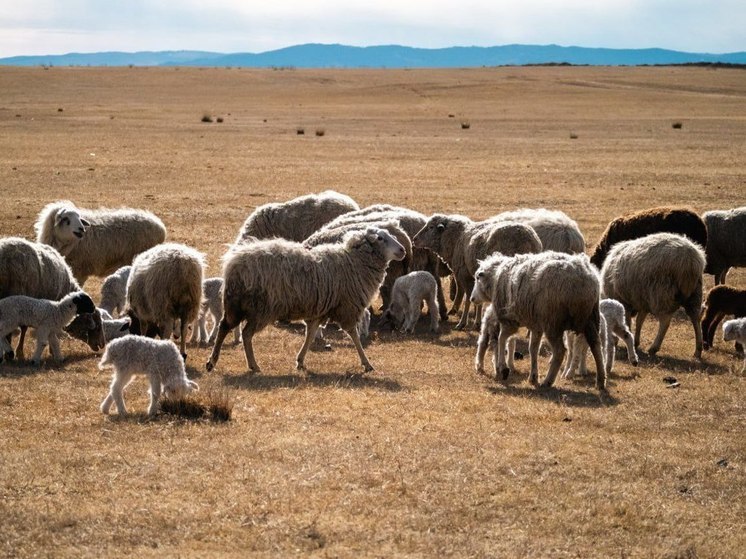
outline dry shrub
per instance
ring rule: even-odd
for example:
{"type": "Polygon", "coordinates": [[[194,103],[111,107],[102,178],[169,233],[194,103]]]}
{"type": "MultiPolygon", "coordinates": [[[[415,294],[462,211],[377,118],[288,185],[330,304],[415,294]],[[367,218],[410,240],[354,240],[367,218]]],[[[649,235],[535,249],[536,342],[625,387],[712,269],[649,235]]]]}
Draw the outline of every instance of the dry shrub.
{"type": "Polygon", "coordinates": [[[299,135],[304,135],[305,133],[305,129],[301,127],[298,127],[296,130],[296,134],[299,135]]]}
{"type": "Polygon", "coordinates": [[[226,422],[231,420],[234,403],[234,396],[225,387],[210,387],[203,391],[181,398],[164,398],[159,405],[162,413],[175,416],[183,419],[196,421],[204,419],[216,422],[226,422]]]}
{"type": "Polygon", "coordinates": [[[672,124],[672,128],[675,129],[681,129],[683,125],[682,124],[681,122],[676,122],[672,124]]]}
{"type": "Polygon", "coordinates": [[[463,121],[461,124],[461,128],[464,129],[470,129],[470,122],[466,121],[463,121]]]}
{"type": "Polygon", "coordinates": [[[202,117],[201,122],[206,123],[212,123],[213,121],[212,116],[209,114],[204,114],[202,117]]]}
{"type": "Polygon", "coordinates": [[[325,130],[323,129],[316,129],[315,134],[318,137],[323,137],[325,134],[325,130]]]}

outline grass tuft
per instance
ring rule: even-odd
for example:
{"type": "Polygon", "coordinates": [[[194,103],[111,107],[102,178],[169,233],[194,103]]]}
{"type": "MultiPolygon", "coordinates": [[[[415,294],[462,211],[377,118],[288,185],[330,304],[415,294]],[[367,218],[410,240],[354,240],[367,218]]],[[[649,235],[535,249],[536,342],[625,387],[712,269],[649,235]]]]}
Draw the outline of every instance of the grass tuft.
{"type": "Polygon", "coordinates": [[[672,124],[672,128],[675,129],[681,129],[683,125],[681,122],[675,122],[672,124]]]}
{"type": "Polygon", "coordinates": [[[204,114],[202,117],[201,122],[206,123],[212,123],[213,121],[213,119],[211,115],[209,114],[204,114]]]}

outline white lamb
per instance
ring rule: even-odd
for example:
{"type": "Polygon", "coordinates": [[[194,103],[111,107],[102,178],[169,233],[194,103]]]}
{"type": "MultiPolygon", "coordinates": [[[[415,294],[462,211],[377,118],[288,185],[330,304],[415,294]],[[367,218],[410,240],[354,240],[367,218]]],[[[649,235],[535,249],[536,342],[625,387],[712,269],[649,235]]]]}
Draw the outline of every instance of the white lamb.
{"type": "Polygon", "coordinates": [[[34,327],[37,342],[36,349],[31,361],[35,365],[39,366],[42,353],[45,347],[49,345],[53,357],[57,362],[63,359],[59,344],[59,337],[63,332],[64,327],[71,322],[76,315],[94,312],[95,306],[90,297],[83,292],[76,292],[67,295],[59,301],[33,298],[23,295],[10,296],[0,300],[0,344],[3,356],[13,357],[13,351],[6,338],[10,334],[20,327],[34,327]]]}
{"type": "Polygon", "coordinates": [[[423,301],[427,302],[430,319],[430,330],[436,334],[439,329],[439,308],[437,300],[437,283],[434,277],[428,271],[415,271],[396,279],[393,286],[390,305],[383,314],[383,321],[392,323],[394,327],[401,328],[404,332],[413,333],[421,312],[423,301]]]}
{"type": "MultiPolygon", "coordinates": [[[[743,345],[746,345],[746,317],[734,319],[726,321],[723,325],[723,341],[735,341],[743,345]]],[[[745,358],[742,370],[746,370],[746,360],[745,358]]]]}
{"type": "Polygon", "coordinates": [[[147,374],[150,384],[150,402],[147,415],[152,416],[156,414],[161,393],[168,397],[178,398],[193,390],[199,390],[198,384],[187,378],[184,362],[176,345],[171,340],[156,340],[134,335],[127,335],[109,342],[99,364],[99,369],[114,368],[110,391],[99,408],[106,415],[114,402],[121,417],[127,414],[122,392],[136,374],[147,374]]]}
{"type": "Polygon", "coordinates": [[[103,282],[101,288],[101,301],[99,308],[106,310],[112,316],[116,310],[116,315],[121,315],[126,305],[126,292],[127,284],[131,270],[131,265],[121,267],[112,274],[106,277],[103,282]]]}
{"type": "MultiPolygon", "coordinates": [[[[217,334],[219,323],[223,313],[222,291],[223,289],[223,278],[219,277],[214,277],[203,280],[203,298],[197,320],[192,325],[192,334],[190,340],[193,343],[214,343],[217,334]],[[213,321],[213,326],[208,338],[206,327],[208,313],[213,321]]],[[[234,344],[240,343],[240,327],[234,328],[234,344]]]]}

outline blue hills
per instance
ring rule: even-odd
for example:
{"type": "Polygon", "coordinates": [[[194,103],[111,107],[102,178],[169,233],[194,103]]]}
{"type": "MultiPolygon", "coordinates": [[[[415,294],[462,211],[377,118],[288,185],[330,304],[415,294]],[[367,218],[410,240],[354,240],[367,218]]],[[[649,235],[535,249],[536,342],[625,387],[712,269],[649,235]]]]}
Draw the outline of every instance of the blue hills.
{"type": "Polygon", "coordinates": [[[234,53],[228,54],[200,51],[102,52],[0,58],[0,65],[31,66],[45,65],[58,66],[202,66],[326,68],[435,68],[554,64],[618,66],[688,64],[746,64],[746,51],[722,54],[692,53],[655,48],[645,49],[618,49],[547,45],[510,45],[487,47],[454,47],[429,49],[392,45],[358,47],[335,44],[304,44],[260,53],[234,53]]]}

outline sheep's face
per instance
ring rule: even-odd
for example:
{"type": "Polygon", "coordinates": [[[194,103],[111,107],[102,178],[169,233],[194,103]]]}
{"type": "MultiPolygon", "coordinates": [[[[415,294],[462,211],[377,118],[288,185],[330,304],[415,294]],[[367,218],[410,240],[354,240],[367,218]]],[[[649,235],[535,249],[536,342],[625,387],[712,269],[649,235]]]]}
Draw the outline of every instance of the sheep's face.
{"type": "Polygon", "coordinates": [[[164,396],[174,399],[178,399],[184,397],[193,391],[199,390],[199,386],[196,382],[186,379],[185,382],[176,382],[164,388],[164,396]]]}
{"type": "Polygon", "coordinates": [[[723,325],[723,340],[727,342],[728,341],[733,341],[743,334],[742,330],[746,330],[746,322],[738,320],[728,320],[723,325]]]}
{"type": "Polygon", "coordinates": [[[417,248],[424,248],[429,249],[437,253],[440,249],[441,245],[440,241],[443,234],[446,230],[448,226],[448,221],[446,216],[438,215],[433,215],[428,221],[424,227],[413,237],[412,242],[413,246],[417,248]]]}
{"type": "Polygon", "coordinates": [[[366,238],[370,244],[377,248],[387,261],[394,260],[399,261],[403,260],[406,255],[406,251],[402,245],[387,231],[383,229],[370,227],[366,230],[366,238]]]}
{"type": "Polygon", "coordinates": [[[389,325],[393,329],[400,329],[404,321],[404,311],[402,307],[395,302],[392,302],[389,307],[383,314],[381,324],[382,326],[389,325]]]}
{"type": "Polygon", "coordinates": [[[489,294],[490,291],[489,286],[489,281],[488,272],[485,270],[478,270],[475,279],[474,287],[470,296],[471,303],[489,303],[491,300],[489,294]]]}
{"type": "Polygon", "coordinates": [[[98,351],[105,346],[105,339],[101,315],[97,309],[92,313],[86,313],[77,315],[69,325],[65,327],[65,331],[71,336],[84,342],[94,351],[98,351]]]}
{"type": "Polygon", "coordinates": [[[76,210],[63,208],[58,210],[55,216],[55,233],[57,238],[63,241],[73,241],[82,238],[86,231],[91,225],[88,221],[82,218],[76,210]]]}

